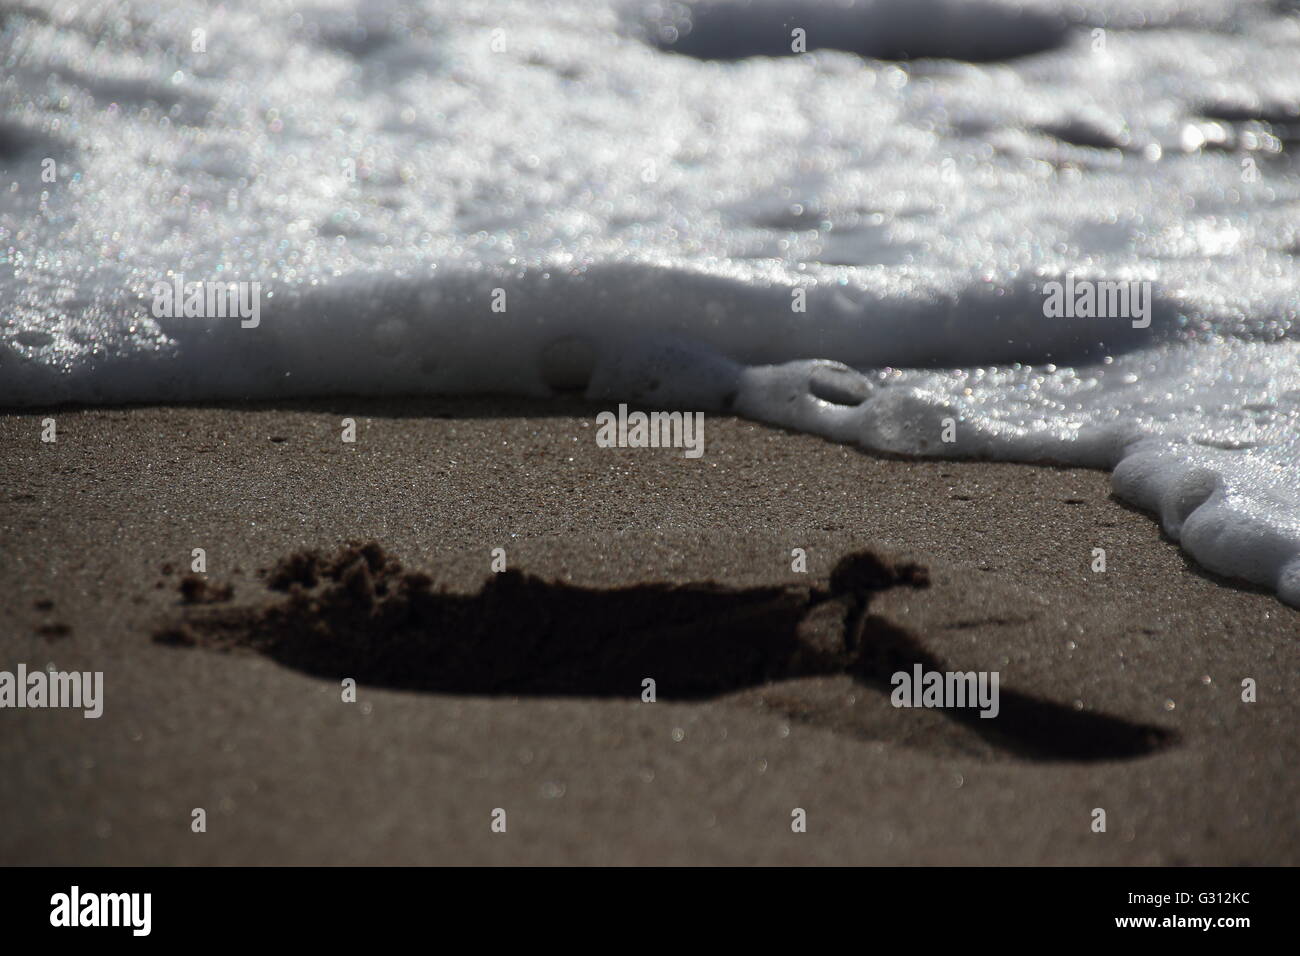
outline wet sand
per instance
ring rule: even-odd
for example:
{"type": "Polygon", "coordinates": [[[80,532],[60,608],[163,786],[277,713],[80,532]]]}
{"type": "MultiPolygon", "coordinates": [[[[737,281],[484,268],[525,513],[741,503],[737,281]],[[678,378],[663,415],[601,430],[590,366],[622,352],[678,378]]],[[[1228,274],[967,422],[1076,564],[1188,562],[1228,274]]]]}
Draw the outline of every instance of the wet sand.
{"type": "Polygon", "coordinates": [[[575,400],[334,400],[268,405],[62,410],[0,415],[0,665],[104,671],[104,717],[57,710],[0,710],[0,861],[11,863],[511,863],[1250,864],[1300,861],[1296,735],[1300,614],[1266,593],[1212,577],[1193,566],[1150,518],[1113,500],[1104,472],[1006,464],[895,460],[737,419],[708,415],[703,458],[668,449],[599,449],[594,438],[596,408],[575,400]],[[549,683],[524,682],[501,628],[482,627],[469,680],[423,679],[408,647],[413,680],[365,672],[354,703],[343,702],[338,675],[291,654],[168,644],[155,636],[202,615],[280,606],[265,572],[301,548],[332,554],[348,541],[367,542],[453,596],[492,595],[492,549],[504,548],[507,567],[541,583],[505,631],[538,616],[559,620],[564,664],[549,683]],[[673,671],[654,704],[587,669],[586,641],[609,631],[608,615],[627,614],[629,632],[666,632],[637,589],[711,588],[732,596],[718,619],[732,641],[741,633],[735,595],[766,589],[825,589],[838,559],[865,549],[928,569],[929,587],[891,586],[871,595],[870,614],[917,654],[956,670],[997,670],[1006,693],[1034,700],[1043,720],[1002,721],[996,733],[942,711],[892,708],[886,687],[852,672],[811,673],[724,649],[673,671]],[[186,605],[181,583],[201,546],[210,587],[232,586],[229,600],[186,605]],[[601,631],[554,597],[580,592],[600,602],[601,631]],[[57,418],[58,442],[40,442],[42,418],[57,418]],[[356,419],[356,443],[340,441],[341,419],[356,419]],[[1258,702],[1241,702],[1241,680],[1257,681],[1258,702]],[[192,809],[206,809],[207,833],[191,832],[192,809]],[[1091,832],[1094,807],[1107,810],[1106,833],[1091,832]],[[807,552],[807,574],[791,570],[793,548],[807,552]],[[806,811],[807,833],[791,832],[793,809],[806,811]],[[1106,549],[1107,571],[1092,572],[1093,548],[1106,549]],[[1151,727],[1163,734],[1159,745],[1133,744],[1151,727]],[[491,831],[494,809],[506,810],[506,833],[491,831]]]}

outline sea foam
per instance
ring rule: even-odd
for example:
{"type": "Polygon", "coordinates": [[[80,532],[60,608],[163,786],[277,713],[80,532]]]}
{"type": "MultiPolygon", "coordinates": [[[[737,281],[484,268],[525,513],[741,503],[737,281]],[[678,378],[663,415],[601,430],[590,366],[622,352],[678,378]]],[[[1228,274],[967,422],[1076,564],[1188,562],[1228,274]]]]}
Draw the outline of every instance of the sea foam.
{"type": "Polygon", "coordinates": [[[1071,463],[1113,469],[1116,493],[1148,511],[1207,569],[1261,584],[1300,606],[1300,172],[1290,156],[1300,142],[1300,17],[1288,2],[885,0],[654,2],[506,2],[60,3],[30,0],[0,20],[0,405],[19,406],[355,393],[511,392],[539,396],[578,386],[597,399],[741,414],[887,452],[1071,463]],[[1064,281],[1147,283],[1149,322],[1044,314],[1049,284],[1064,281]],[[260,322],[154,310],[155,287],[184,281],[260,283],[260,322]],[[809,52],[789,55],[798,30],[809,52]]]}

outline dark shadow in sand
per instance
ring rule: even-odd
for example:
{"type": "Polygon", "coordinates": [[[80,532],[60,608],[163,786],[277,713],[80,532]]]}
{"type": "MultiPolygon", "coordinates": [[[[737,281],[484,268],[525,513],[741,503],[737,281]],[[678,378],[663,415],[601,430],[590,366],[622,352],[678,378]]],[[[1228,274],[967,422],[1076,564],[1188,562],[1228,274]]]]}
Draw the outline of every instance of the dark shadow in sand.
{"type": "MultiPolygon", "coordinates": [[[[710,583],[685,585],[652,584],[599,590],[546,581],[512,570],[493,575],[476,594],[452,594],[433,589],[429,576],[405,571],[376,545],[349,548],[330,558],[306,551],[289,557],[268,574],[267,585],[280,594],[259,608],[210,605],[192,609],[181,623],[159,631],[155,639],[172,645],[255,650],[291,668],[317,676],[403,690],[456,694],[640,698],[645,678],[653,678],[659,700],[702,700],[783,679],[845,674],[888,695],[891,675],[919,664],[927,671],[951,670],[908,633],[869,612],[872,595],[892,587],[926,587],[926,570],[910,564],[893,565],[868,552],[846,556],[837,564],[828,589],[800,587],[727,588],[710,583]]],[[[1171,732],[1107,716],[1076,711],[1002,686],[998,717],[982,719],[973,707],[942,712],[1002,751],[1031,760],[1112,760],[1147,755],[1174,741],[1171,732]]]]}

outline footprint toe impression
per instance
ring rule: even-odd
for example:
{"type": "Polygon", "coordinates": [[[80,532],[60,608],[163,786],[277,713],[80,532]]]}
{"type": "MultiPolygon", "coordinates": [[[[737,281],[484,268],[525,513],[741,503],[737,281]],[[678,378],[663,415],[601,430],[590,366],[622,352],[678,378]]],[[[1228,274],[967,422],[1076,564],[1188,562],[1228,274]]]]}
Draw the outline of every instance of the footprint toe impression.
{"type": "MultiPolygon", "coordinates": [[[[683,584],[653,583],[598,590],[549,581],[512,569],[489,577],[476,593],[460,594],[436,588],[430,575],[405,570],[377,544],[350,545],[332,556],[310,550],[285,557],[266,577],[267,597],[259,606],[235,606],[227,601],[184,605],[179,619],[155,632],[158,643],[228,651],[253,650],[301,672],[379,687],[448,694],[570,696],[636,699],[646,677],[654,677],[658,698],[685,701],[706,699],[793,678],[845,675],[888,696],[896,672],[950,670],[913,635],[870,610],[873,596],[892,587],[927,588],[928,572],[916,564],[894,562],[866,550],[846,555],[837,563],[826,588],[782,585],[734,589],[711,582],[683,584]]],[[[947,708],[942,713],[1007,756],[1038,760],[1108,760],[1146,755],[1173,742],[1172,732],[1106,715],[1082,712],[1004,687],[996,720],[983,719],[973,707],[947,708]]]]}

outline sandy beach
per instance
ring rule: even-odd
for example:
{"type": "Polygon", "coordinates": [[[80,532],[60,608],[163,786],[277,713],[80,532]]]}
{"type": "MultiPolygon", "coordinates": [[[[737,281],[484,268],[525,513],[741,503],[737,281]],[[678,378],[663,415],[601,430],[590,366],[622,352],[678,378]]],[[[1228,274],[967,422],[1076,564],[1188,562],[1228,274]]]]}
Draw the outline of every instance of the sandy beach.
{"type": "MultiPolygon", "coordinates": [[[[1009,464],[897,460],[731,417],[707,416],[705,456],[692,461],[673,449],[598,448],[593,435],[597,408],[577,400],[339,399],[274,404],[38,410],[0,415],[0,666],[104,672],[104,716],[93,720],[71,710],[9,710],[0,715],[1,862],[84,864],[1293,864],[1300,860],[1296,735],[1300,678],[1293,660],[1300,613],[1260,590],[1215,578],[1191,564],[1151,517],[1115,501],[1105,472],[1009,464]],[[174,646],[157,636],[215,614],[288,606],[267,579],[280,561],[306,548],[330,555],[348,542],[368,542],[453,595],[473,596],[493,578],[493,549],[502,548],[508,567],[556,588],[609,593],[601,608],[626,609],[630,628],[654,632],[656,615],[628,589],[713,585],[733,596],[761,589],[824,588],[841,557],[864,549],[927,569],[929,586],[890,585],[872,596],[870,613],[926,658],[956,669],[999,671],[1004,691],[1037,702],[994,733],[940,711],[891,707],[888,691],[845,672],[804,676],[783,663],[704,655],[697,696],[647,702],[584,673],[576,651],[556,692],[513,692],[508,645],[479,647],[461,691],[360,680],[355,702],[343,702],[339,680],[250,647],[174,646]],[[207,555],[202,585],[184,585],[195,547],[207,555]],[[356,420],[356,443],[340,440],[343,418],[356,420]],[[40,441],[46,417],[57,420],[57,442],[40,441]],[[1093,809],[1106,809],[1107,832],[1092,832],[1093,809]],[[1241,701],[1244,678],[1257,682],[1257,702],[1241,701]],[[806,811],[807,832],[791,832],[794,809],[806,811]],[[206,810],[206,833],[190,829],[194,809],[206,810]],[[792,571],[792,550],[804,549],[807,573],[792,571]],[[490,828],[496,808],[507,811],[506,833],[490,828]],[[1093,572],[1094,548],[1106,549],[1106,572],[1093,572]]],[[[583,648],[583,619],[568,617],[564,640],[583,648]]],[[[724,611],[718,619],[733,639],[745,629],[724,611]]]]}

